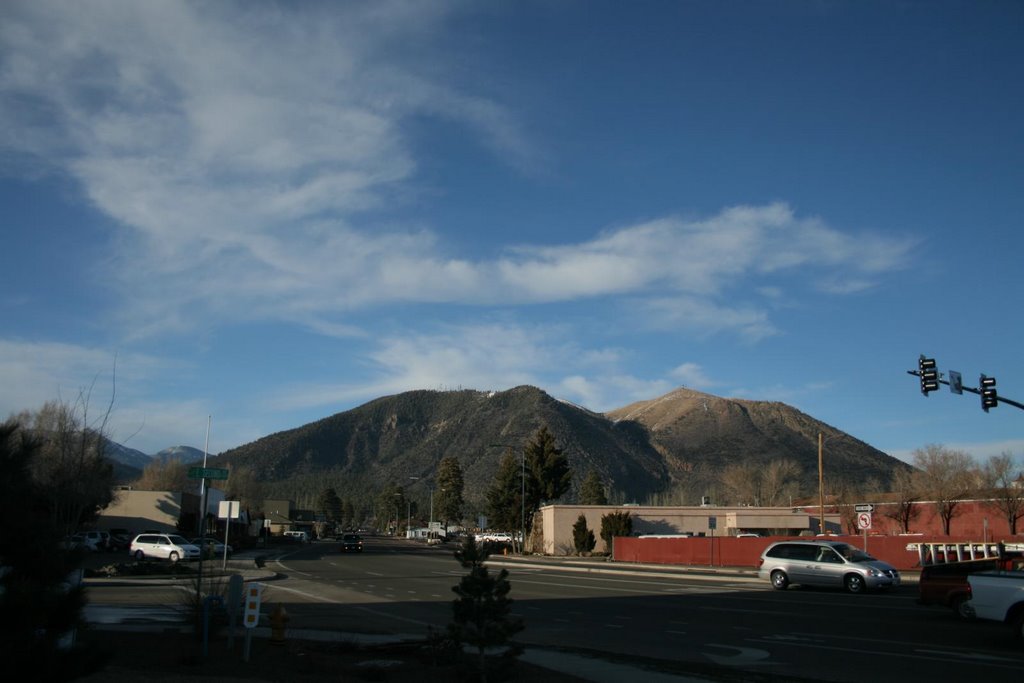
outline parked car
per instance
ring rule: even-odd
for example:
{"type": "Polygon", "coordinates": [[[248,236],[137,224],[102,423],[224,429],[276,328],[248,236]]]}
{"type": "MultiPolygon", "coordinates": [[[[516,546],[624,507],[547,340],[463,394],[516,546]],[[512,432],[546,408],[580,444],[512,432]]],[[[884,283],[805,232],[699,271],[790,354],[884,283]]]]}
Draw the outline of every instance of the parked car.
{"type": "Polygon", "coordinates": [[[509,544],[513,543],[513,537],[511,533],[505,532],[500,532],[486,531],[475,535],[475,539],[477,543],[486,543],[509,544]]]}
{"type": "Polygon", "coordinates": [[[193,544],[183,537],[176,534],[140,534],[134,538],[129,547],[129,554],[139,561],[149,558],[168,560],[173,563],[183,560],[198,560],[201,552],[199,546],[193,544]]]}
{"type": "Polygon", "coordinates": [[[309,534],[305,531],[290,530],[283,533],[284,537],[300,543],[307,543],[310,541],[309,534]]]}
{"type": "Polygon", "coordinates": [[[762,554],[759,563],[759,577],[769,580],[774,588],[784,591],[790,584],[843,588],[852,593],[860,593],[873,589],[884,589],[900,585],[901,578],[898,571],[892,566],[875,558],[856,547],[840,541],[779,541],[768,546],[762,554]]]}
{"type": "Polygon", "coordinates": [[[128,529],[120,528],[111,528],[109,530],[110,538],[113,550],[123,550],[127,548],[134,536],[128,529]]]}
{"type": "Polygon", "coordinates": [[[362,539],[358,534],[352,533],[346,533],[342,535],[340,543],[340,550],[342,553],[351,552],[362,552],[363,548],[363,543],[362,539]]]}
{"type": "Polygon", "coordinates": [[[102,552],[112,550],[113,546],[109,532],[96,530],[78,532],[75,536],[81,537],[79,544],[84,546],[94,552],[102,552]]]}
{"type": "Polygon", "coordinates": [[[99,552],[107,549],[103,537],[97,532],[78,532],[65,538],[62,543],[62,547],[69,549],[81,548],[93,552],[99,552]]]}
{"type": "Polygon", "coordinates": [[[221,541],[214,537],[197,538],[191,539],[190,543],[199,547],[205,553],[204,557],[222,557],[225,553],[225,548],[229,557],[232,553],[233,549],[230,544],[226,545],[221,541]]]}

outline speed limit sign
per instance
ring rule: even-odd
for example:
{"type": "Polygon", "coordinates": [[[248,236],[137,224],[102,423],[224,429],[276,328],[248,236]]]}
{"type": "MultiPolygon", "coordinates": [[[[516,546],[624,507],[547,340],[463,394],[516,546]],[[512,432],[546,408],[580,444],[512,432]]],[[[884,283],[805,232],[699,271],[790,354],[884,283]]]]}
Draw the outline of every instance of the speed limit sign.
{"type": "Polygon", "coordinates": [[[872,525],[872,517],[870,512],[862,512],[857,514],[857,523],[858,529],[863,530],[871,529],[872,525]]]}

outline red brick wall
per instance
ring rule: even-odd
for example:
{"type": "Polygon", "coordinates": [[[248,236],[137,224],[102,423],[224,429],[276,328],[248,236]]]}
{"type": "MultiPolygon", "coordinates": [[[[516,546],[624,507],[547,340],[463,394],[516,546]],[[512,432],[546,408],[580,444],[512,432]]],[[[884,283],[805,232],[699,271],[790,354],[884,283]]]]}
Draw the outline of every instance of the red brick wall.
{"type": "MultiPolygon", "coordinates": [[[[941,522],[935,512],[934,505],[920,504],[920,513],[910,526],[912,535],[901,535],[896,521],[885,517],[885,505],[876,505],[872,517],[872,527],[867,537],[867,552],[903,571],[919,567],[918,551],[907,551],[906,546],[912,543],[1003,542],[1024,543],[1024,532],[1010,536],[1007,520],[985,503],[972,501],[959,504],[951,526],[951,536],[943,536],[941,522]]],[[[689,565],[706,567],[721,566],[756,567],[761,553],[771,542],[791,537],[743,538],[710,536],[689,538],[625,537],[615,539],[613,557],[615,561],[689,565]]],[[[863,548],[865,538],[862,534],[833,537],[863,548]]],[[[1018,528],[1024,531],[1024,519],[1018,528]]],[[[832,514],[832,509],[826,509],[826,514],[832,514]]]]}

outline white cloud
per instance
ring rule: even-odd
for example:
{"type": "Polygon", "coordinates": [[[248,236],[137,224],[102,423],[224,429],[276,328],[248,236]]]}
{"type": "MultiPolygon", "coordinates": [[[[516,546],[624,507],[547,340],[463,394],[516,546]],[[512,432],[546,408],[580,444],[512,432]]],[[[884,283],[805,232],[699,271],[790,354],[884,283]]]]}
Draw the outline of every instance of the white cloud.
{"type": "Polygon", "coordinates": [[[49,401],[60,400],[87,409],[89,421],[109,419],[105,427],[108,436],[133,448],[133,437],[152,444],[154,438],[179,434],[183,417],[207,414],[194,401],[158,402],[143,397],[152,383],[163,381],[171,374],[180,376],[189,369],[180,362],[138,353],[119,353],[105,349],[50,342],[32,342],[0,339],[0,385],[18,390],[0,392],[0,415],[6,416],[24,411],[33,412],[49,401]]]}
{"type": "Polygon", "coordinates": [[[685,296],[681,296],[674,298],[655,298],[642,303],[645,312],[648,326],[657,329],[678,329],[701,335],[713,334],[727,331],[739,334],[742,339],[752,342],[777,334],[778,330],[769,320],[766,312],[753,307],[741,308],[719,305],[712,301],[685,296]]]}
{"type": "Polygon", "coordinates": [[[670,372],[670,376],[686,386],[698,389],[707,389],[713,387],[716,383],[709,378],[699,364],[693,363],[683,363],[675,368],[670,372]]]}
{"type": "MultiPolygon", "coordinates": [[[[109,261],[96,267],[96,277],[120,277],[120,325],[138,337],[239,321],[303,321],[314,329],[355,333],[346,316],[373,306],[415,303],[516,306],[627,296],[640,302],[650,325],[699,333],[729,332],[754,341],[778,332],[760,303],[725,303],[749,292],[775,291],[780,274],[799,275],[833,293],[860,291],[905,262],[914,243],[906,239],[841,233],[816,218],[799,218],[786,203],[730,207],[698,221],[667,217],[609,230],[591,240],[554,246],[520,245],[489,261],[460,258],[428,228],[383,227],[378,213],[405,194],[418,169],[406,122],[425,115],[454,121],[514,167],[534,167],[542,157],[508,106],[460,87],[440,56],[447,5],[399,2],[320,6],[158,4],[98,1],[78,3],[15,3],[0,31],[0,95],[9,105],[0,110],[3,147],[48,159],[78,180],[90,202],[123,226],[109,261]]],[[[404,369],[410,379],[436,375],[427,367],[404,369]]]]}

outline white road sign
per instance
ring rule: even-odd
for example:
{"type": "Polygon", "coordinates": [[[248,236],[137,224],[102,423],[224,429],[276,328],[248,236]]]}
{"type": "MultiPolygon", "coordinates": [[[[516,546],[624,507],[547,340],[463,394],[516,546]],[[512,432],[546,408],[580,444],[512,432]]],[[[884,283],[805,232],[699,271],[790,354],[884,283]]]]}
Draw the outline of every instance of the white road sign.
{"type": "Polygon", "coordinates": [[[864,530],[871,529],[872,525],[872,517],[870,512],[861,512],[857,514],[857,521],[858,529],[864,530]]]}

